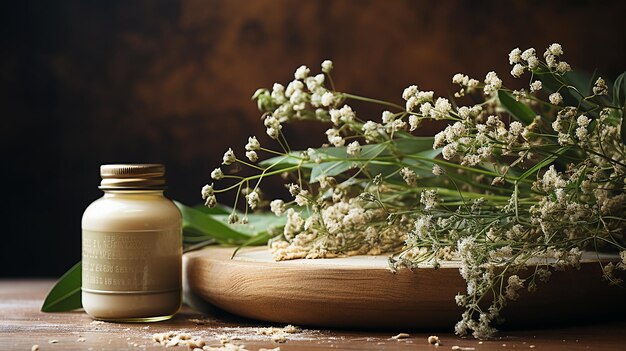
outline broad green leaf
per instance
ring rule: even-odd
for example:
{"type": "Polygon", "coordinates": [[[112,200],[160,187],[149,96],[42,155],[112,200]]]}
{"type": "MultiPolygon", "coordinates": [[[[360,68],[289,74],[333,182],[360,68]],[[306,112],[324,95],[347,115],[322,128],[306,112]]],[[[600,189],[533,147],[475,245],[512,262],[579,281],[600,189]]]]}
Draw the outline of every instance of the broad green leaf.
{"type": "Polygon", "coordinates": [[[272,237],[269,233],[265,232],[256,235],[252,237],[248,240],[235,249],[231,257],[231,259],[236,255],[238,251],[245,247],[252,246],[257,246],[266,244],[271,237],[272,237]]]}
{"type": "Polygon", "coordinates": [[[408,154],[420,152],[425,151],[433,150],[434,137],[413,137],[411,138],[407,138],[394,140],[394,144],[397,149],[404,154],[408,154]]]}
{"type": "Polygon", "coordinates": [[[216,207],[210,208],[202,204],[198,204],[198,205],[192,207],[195,209],[203,213],[211,215],[219,215],[228,214],[232,213],[232,208],[219,204],[216,207]]]}
{"type": "Polygon", "coordinates": [[[622,109],[621,134],[621,139],[623,144],[626,144],[626,101],[622,109]]]}
{"type": "Polygon", "coordinates": [[[619,75],[616,79],[613,86],[613,95],[612,102],[614,106],[621,106],[622,108],[621,114],[622,112],[621,131],[621,139],[624,144],[626,144],[626,80],[626,71],[619,75]]]}
{"type": "Polygon", "coordinates": [[[528,105],[516,101],[514,97],[509,93],[500,89],[498,92],[498,97],[502,105],[507,112],[516,119],[526,125],[530,125],[533,121],[536,114],[528,105]]]}
{"type": "Polygon", "coordinates": [[[626,71],[618,76],[615,81],[613,87],[613,106],[622,106],[626,105],[626,81],[625,83],[626,75],[626,71]]]}
{"type": "Polygon", "coordinates": [[[213,238],[221,243],[228,244],[235,244],[247,240],[249,236],[236,230],[235,230],[226,224],[196,209],[184,205],[178,202],[175,202],[182,214],[183,218],[183,230],[186,235],[199,236],[203,235],[209,238],[213,238]]]}
{"type": "MultiPolygon", "coordinates": [[[[556,76],[552,73],[543,69],[534,72],[536,78],[542,82],[544,90],[550,93],[559,92],[563,98],[564,105],[576,106],[580,103],[580,108],[595,116],[598,114],[594,111],[595,104],[588,101],[583,98],[590,95],[593,83],[593,76],[579,71],[570,71],[561,76],[556,76]]],[[[604,100],[600,96],[595,99],[604,100]]]]}
{"type": "Polygon", "coordinates": [[[263,167],[268,167],[272,166],[272,170],[278,170],[298,165],[302,157],[302,151],[295,151],[283,156],[277,156],[267,159],[260,161],[258,164],[263,167]]]}
{"type": "MultiPolygon", "coordinates": [[[[248,224],[235,224],[229,225],[234,229],[250,237],[256,236],[263,233],[267,233],[269,229],[283,227],[286,221],[286,216],[277,216],[273,213],[269,212],[263,213],[254,213],[248,214],[248,224]]],[[[212,217],[228,225],[228,216],[224,215],[214,215],[212,217]]]]}
{"type": "Polygon", "coordinates": [[[587,73],[582,71],[577,70],[575,71],[566,72],[563,76],[566,83],[575,87],[581,93],[586,96],[592,95],[592,88],[594,83],[597,76],[595,72],[591,75],[587,73]]]}
{"type": "Polygon", "coordinates": [[[315,150],[316,154],[320,157],[321,161],[320,163],[310,163],[311,167],[310,183],[317,182],[320,176],[334,176],[342,173],[350,169],[356,164],[363,164],[369,162],[362,159],[370,160],[378,156],[388,147],[384,144],[373,144],[371,145],[364,145],[359,157],[362,161],[354,161],[348,156],[346,147],[336,147],[320,148],[315,150]],[[325,161],[331,159],[339,159],[341,160],[325,161]]]}
{"type": "Polygon", "coordinates": [[[327,176],[331,177],[342,173],[352,168],[353,166],[353,162],[348,160],[344,161],[322,162],[314,166],[311,170],[310,178],[309,182],[314,183],[318,181],[321,176],[327,176]]]}
{"type": "Polygon", "coordinates": [[[564,147],[559,149],[552,155],[548,156],[538,163],[526,171],[519,177],[517,181],[519,182],[527,178],[531,175],[550,164],[566,151],[569,149],[564,147]]]}
{"type": "Polygon", "coordinates": [[[67,311],[82,308],[81,295],[82,271],[81,261],[79,262],[64,274],[57,282],[48,294],[41,308],[41,312],[58,312],[67,311]]]}

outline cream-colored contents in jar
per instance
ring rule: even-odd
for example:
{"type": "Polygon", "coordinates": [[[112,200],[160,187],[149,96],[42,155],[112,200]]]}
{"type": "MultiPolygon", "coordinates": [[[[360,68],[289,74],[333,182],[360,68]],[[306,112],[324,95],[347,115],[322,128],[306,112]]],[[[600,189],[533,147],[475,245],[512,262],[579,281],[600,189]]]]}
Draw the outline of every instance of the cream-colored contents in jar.
{"type": "Polygon", "coordinates": [[[181,306],[182,220],[180,212],[173,202],[163,196],[164,170],[162,165],[105,165],[101,170],[103,180],[101,188],[105,193],[103,197],[92,203],[85,211],[82,221],[82,301],[85,311],[95,319],[111,321],[156,321],[171,318],[181,306]]]}

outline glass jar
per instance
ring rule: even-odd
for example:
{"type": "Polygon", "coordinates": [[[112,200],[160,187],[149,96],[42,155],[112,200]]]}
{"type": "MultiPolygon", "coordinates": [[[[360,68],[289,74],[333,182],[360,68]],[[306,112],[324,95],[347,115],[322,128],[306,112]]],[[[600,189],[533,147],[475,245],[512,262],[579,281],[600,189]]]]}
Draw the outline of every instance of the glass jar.
{"type": "Polygon", "coordinates": [[[105,195],[88,206],[82,217],[82,303],[85,310],[93,319],[123,322],[148,322],[169,319],[178,311],[181,305],[182,269],[182,216],[175,204],[164,196],[165,180],[165,170],[163,165],[149,164],[119,164],[101,166],[101,188],[105,195]]]}

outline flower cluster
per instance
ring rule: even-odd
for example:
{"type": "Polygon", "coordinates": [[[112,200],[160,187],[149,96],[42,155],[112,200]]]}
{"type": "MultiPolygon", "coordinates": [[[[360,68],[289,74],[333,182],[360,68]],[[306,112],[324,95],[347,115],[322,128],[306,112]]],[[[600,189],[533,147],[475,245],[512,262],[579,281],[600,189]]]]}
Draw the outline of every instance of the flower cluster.
{"type": "MultiPolygon", "coordinates": [[[[237,163],[260,172],[247,178],[226,174],[218,167],[210,174],[213,181],[235,180],[234,184],[219,189],[207,184],[201,191],[207,207],[216,205],[216,193],[235,189],[246,198],[246,209],[241,221],[245,222],[248,212],[264,207],[260,187],[266,176],[281,175],[286,181],[290,197],[270,200],[269,209],[286,220],[281,232],[268,243],[276,260],[330,257],[363,254],[390,254],[390,268],[438,267],[441,260],[459,259],[461,276],[466,280],[467,289],[456,297],[457,304],[465,309],[454,331],[461,335],[472,333],[477,339],[492,336],[503,308],[526,292],[533,292],[556,270],[580,267],[583,250],[602,250],[622,255],[614,262],[603,265],[603,275],[611,284],[623,284],[619,272],[626,270],[626,150],[623,123],[625,94],[617,88],[612,93],[606,80],[596,77],[586,88],[570,80],[571,66],[565,60],[562,46],[554,43],[540,57],[534,48],[512,50],[508,56],[513,78],[531,76],[524,90],[507,90],[501,77],[493,70],[480,79],[458,73],[451,80],[458,88],[454,101],[412,84],[402,92],[402,105],[335,91],[331,75],[333,62],[323,61],[320,74],[313,75],[308,67],[300,66],[287,86],[276,83],[272,89],[260,89],[253,95],[262,113],[267,134],[278,143],[279,151],[261,146],[256,137],[249,137],[244,161],[229,148],[223,156],[224,167],[237,163]],[[282,133],[284,123],[298,120],[314,120],[327,124],[327,144],[300,152],[292,151],[282,133]],[[357,100],[381,105],[382,113],[371,120],[361,119],[349,102],[357,100]],[[413,136],[424,120],[445,121],[448,126],[431,138],[413,136]],[[260,161],[260,151],[272,157],[260,161]]],[[[236,201],[230,222],[240,221],[236,201]]]]}

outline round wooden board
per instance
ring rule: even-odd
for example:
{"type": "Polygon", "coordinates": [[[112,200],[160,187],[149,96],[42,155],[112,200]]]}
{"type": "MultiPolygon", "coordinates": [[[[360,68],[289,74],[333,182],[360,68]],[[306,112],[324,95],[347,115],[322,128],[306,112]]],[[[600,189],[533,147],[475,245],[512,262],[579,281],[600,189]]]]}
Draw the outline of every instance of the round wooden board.
{"type": "MultiPolygon", "coordinates": [[[[342,258],[274,262],[266,248],[251,248],[242,250],[231,260],[232,248],[209,247],[201,250],[185,254],[184,261],[186,287],[190,293],[217,307],[239,316],[270,322],[331,328],[388,329],[401,329],[405,330],[451,328],[460,318],[462,309],[455,304],[454,296],[466,290],[465,282],[460,275],[457,262],[444,262],[440,269],[422,268],[411,271],[405,268],[394,274],[387,269],[387,256],[361,256],[342,258]]],[[[581,270],[554,271],[549,283],[540,283],[537,292],[530,294],[523,292],[518,300],[510,303],[504,313],[508,325],[531,325],[579,321],[598,320],[610,315],[614,316],[626,313],[626,289],[610,286],[602,280],[600,266],[597,261],[583,263],[581,270]]]]}

